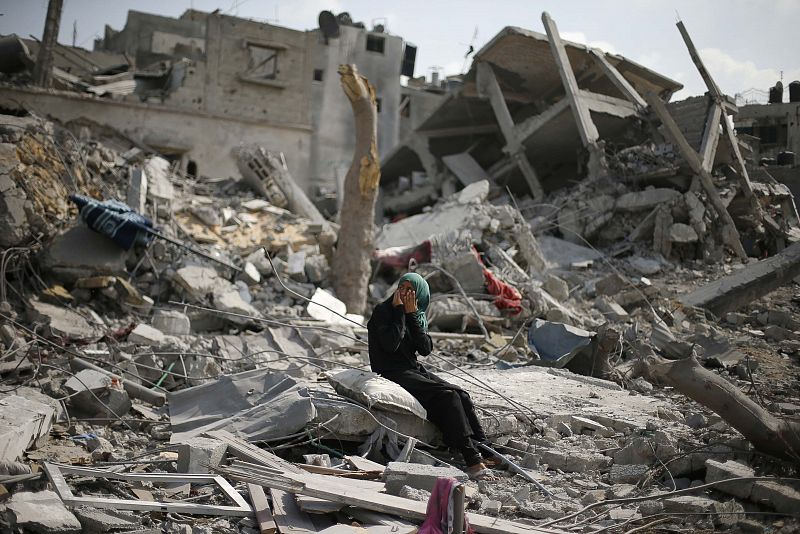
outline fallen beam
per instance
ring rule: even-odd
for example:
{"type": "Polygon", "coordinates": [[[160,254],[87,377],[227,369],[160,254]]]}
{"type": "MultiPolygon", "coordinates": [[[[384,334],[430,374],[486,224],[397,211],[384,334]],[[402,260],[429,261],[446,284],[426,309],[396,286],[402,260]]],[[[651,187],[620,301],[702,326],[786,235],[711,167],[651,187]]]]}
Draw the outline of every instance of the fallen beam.
{"type": "Polygon", "coordinates": [[[684,306],[704,308],[719,317],[723,314],[737,309],[789,283],[796,277],[800,275],[800,243],[795,243],[776,255],[764,260],[750,264],[746,267],[697,289],[679,299],[684,306]]]}
{"type": "Polygon", "coordinates": [[[152,390],[128,380],[124,379],[120,376],[80,358],[75,357],[70,360],[70,365],[73,370],[91,369],[105,374],[119,380],[127,393],[132,397],[149,403],[155,406],[162,406],[166,401],[166,396],[163,392],[152,390]]]}

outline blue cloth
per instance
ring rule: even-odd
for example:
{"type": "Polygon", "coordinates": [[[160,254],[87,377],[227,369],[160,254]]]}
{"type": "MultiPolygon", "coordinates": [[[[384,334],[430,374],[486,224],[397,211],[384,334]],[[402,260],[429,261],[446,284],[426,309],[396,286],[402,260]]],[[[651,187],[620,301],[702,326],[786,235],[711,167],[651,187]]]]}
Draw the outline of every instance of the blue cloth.
{"type": "Polygon", "coordinates": [[[80,216],[92,230],[108,237],[127,251],[138,242],[146,244],[154,237],[147,231],[153,228],[153,223],[147,218],[137,213],[126,204],[116,200],[98,201],[81,195],[73,194],[68,198],[78,206],[80,216]]]}
{"type": "Polygon", "coordinates": [[[409,281],[412,285],[416,294],[417,306],[417,311],[413,314],[422,326],[424,331],[427,331],[428,325],[427,319],[425,313],[429,305],[430,299],[430,290],[427,281],[420,275],[416,273],[407,273],[400,278],[398,282],[398,287],[405,281],[409,281]]]}

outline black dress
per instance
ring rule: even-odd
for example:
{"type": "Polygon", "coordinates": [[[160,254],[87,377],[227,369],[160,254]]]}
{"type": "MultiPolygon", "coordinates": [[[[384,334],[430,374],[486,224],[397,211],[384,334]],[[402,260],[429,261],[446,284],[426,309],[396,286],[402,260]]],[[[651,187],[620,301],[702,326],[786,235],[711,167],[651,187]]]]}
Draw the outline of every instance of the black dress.
{"type": "Polygon", "coordinates": [[[474,465],[482,460],[473,441],[484,442],[486,437],[476,415],[469,395],[465,391],[429,372],[417,361],[417,355],[426,356],[432,352],[432,340],[413,314],[404,313],[402,306],[393,306],[391,298],[375,306],[368,326],[369,354],[372,371],[398,384],[414,396],[427,411],[428,419],[441,430],[445,444],[462,452],[467,465],[474,465]]]}

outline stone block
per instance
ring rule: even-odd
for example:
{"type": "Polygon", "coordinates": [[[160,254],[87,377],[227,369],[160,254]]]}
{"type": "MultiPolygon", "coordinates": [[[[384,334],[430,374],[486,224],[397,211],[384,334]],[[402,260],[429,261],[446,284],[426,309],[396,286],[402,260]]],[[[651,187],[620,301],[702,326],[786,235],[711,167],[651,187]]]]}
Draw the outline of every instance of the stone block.
{"type": "Polygon", "coordinates": [[[261,280],[261,275],[259,271],[253,263],[246,261],[244,265],[243,270],[238,276],[238,279],[243,281],[249,286],[258,284],[261,280]]]}
{"type": "Polygon", "coordinates": [[[309,281],[314,284],[319,284],[324,280],[330,276],[331,269],[327,259],[323,254],[315,254],[313,255],[307,256],[305,263],[305,273],[309,281]]]}
{"type": "Polygon", "coordinates": [[[153,315],[152,324],[153,327],[165,334],[178,336],[191,334],[191,321],[187,315],[177,310],[156,310],[153,315]]]}
{"type": "Polygon", "coordinates": [[[79,534],[82,529],[81,524],[75,516],[68,510],[55,492],[51,491],[42,491],[40,492],[19,492],[14,494],[7,504],[7,515],[10,523],[22,531],[46,534],[79,534]]]}
{"type": "Polygon", "coordinates": [[[626,279],[616,273],[613,273],[595,283],[595,289],[598,295],[604,295],[611,296],[615,295],[624,289],[630,287],[630,282],[626,279]]]}
{"type": "Polygon", "coordinates": [[[188,265],[177,270],[173,281],[178,284],[189,296],[196,300],[201,300],[207,295],[214,292],[219,283],[220,279],[216,270],[210,267],[195,265],[188,265]]]}
{"type": "Polygon", "coordinates": [[[0,399],[0,461],[15,461],[28,449],[47,438],[53,423],[55,411],[51,405],[14,395],[10,395],[0,399]]]}
{"type": "Polygon", "coordinates": [[[637,484],[647,473],[649,469],[649,465],[637,464],[616,464],[612,465],[609,477],[612,484],[637,484]]]}
{"type": "Polygon", "coordinates": [[[456,278],[466,292],[484,292],[484,280],[483,267],[479,262],[476,256],[471,252],[466,252],[461,254],[445,257],[442,261],[442,267],[456,278]]]}
{"type": "MultiPolygon", "coordinates": [[[[30,231],[24,207],[27,200],[24,190],[18,187],[15,181],[6,175],[0,175],[0,248],[7,248],[21,243],[30,231]]],[[[4,142],[2,146],[8,146],[4,142]]]]}
{"type": "Polygon", "coordinates": [[[668,236],[669,240],[674,243],[692,243],[697,242],[699,238],[694,228],[686,224],[680,223],[674,223],[669,227],[668,236]]]}
{"type": "Polygon", "coordinates": [[[668,203],[683,196],[679,191],[669,188],[656,188],[642,191],[626,193],[617,198],[615,205],[615,209],[619,211],[644,211],[655,207],[662,204],[668,203]]]}
{"type": "Polygon", "coordinates": [[[438,478],[442,477],[455,479],[462,482],[466,482],[469,478],[464,472],[458,469],[449,467],[436,467],[418,464],[399,462],[390,462],[384,472],[384,478],[387,493],[394,495],[398,495],[403,486],[407,486],[428,491],[432,491],[438,478]]]}
{"type": "Polygon", "coordinates": [[[215,439],[202,437],[195,437],[178,444],[178,461],[177,468],[178,472],[187,473],[212,473],[211,468],[219,466],[225,455],[228,446],[223,442],[215,439]]]}
{"type": "Polygon", "coordinates": [[[163,343],[167,339],[163,332],[156,328],[145,324],[139,324],[132,330],[128,336],[128,342],[139,345],[156,346],[163,343]]]}
{"type": "Polygon", "coordinates": [[[569,286],[564,280],[552,274],[548,274],[542,287],[545,291],[557,300],[561,302],[568,300],[569,296],[569,286]]]}
{"type": "Polygon", "coordinates": [[[27,314],[29,321],[45,325],[48,334],[53,337],[64,337],[72,339],[83,339],[95,337],[97,333],[96,329],[88,323],[84,317],[72,309],[67,308],[43,302],[33,297],[28,303],[27,314]]]}
{"type": "Polygon", "coordinates": [[[603,314],[606,319],[612,321],[621,321],[628,318],[628,313],[616,302],[606,297],[601,296],[596,299],[594,303],[594,307],[603,314]]]}
{"type": "Polygon", "coordinates": [[[55,237],[49,245],[44,250],[41,263],[45,270],[52,272],[59,279],[66,282],[73,282],[80,278],[98,275],[124,275],[126,271],[125,261],[128,253],[108,237],[95,232],[84,225],[80,224],[55,237]]]}
{"type": "Polygon", "coordinates": [[[794,514],[800,509],[800,492],[788,485],[770,481],[759,481],[754,484],[750,498],[753,502],[766,505],[781,513],[794,514]]]}
{"type": "MultiPolygon", "coordinates": [[[[722,462],[711,459],[705,461],[706,471],[705,482],[710,483],[732,478],[749,477],[755,476],[754,470],[748,466],[731,460],[722,462]]],[[[714,486],[716,490],[744,499],[749,499],[753,490],[754,482],[739,481],[714,486]]]]}
{"type": "Polygon", "coordinates": [[[122,532],[141,528],[142,522],[141,518],[130,512],[124,512],[111,509],[102,509],[86,506],[80,506],[73,510],[74,514],[77,518],[81,525],[84,533],[98,534],[109,532],[122,532]]]}
{"type": "Polygon", "coordinates": [[[605,468],[609,466],[612,462],[611,458],[599,453],[586,450],[572,449],[573,450],[554,449],[549,450],[545,450],[540,453],[541,462],[547,464],[552,469],[559,469],[566,472],[583,472],[605,468]]]}

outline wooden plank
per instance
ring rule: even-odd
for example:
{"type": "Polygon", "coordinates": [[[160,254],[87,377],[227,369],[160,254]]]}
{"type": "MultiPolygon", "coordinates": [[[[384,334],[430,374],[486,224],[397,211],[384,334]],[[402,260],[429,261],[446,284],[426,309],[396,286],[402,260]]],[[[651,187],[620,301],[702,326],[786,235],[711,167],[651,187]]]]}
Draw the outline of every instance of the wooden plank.
{"type": "Polygon", "coordinates": [[[248,483],[247,487],[252,505],[255,513],[257,523],[261,534],[274,534],[278,531],[277,526],[272,515],[270,507],[265,493],[263,487],[252,483],[248,483]]]}
{"type": "Polygon", "coordinates": [[[550,106],[540,114],[529,117],[515,126],[515,132],[517,137],[523,141],[529,138],[542,127],[569,108],[570,104],[568,99],[564,98],[550,106]]]}
{"type": "Polygon", "coordinates": [[[703,169],[707,172],[711,171],[718,146],[720,129],[720,120],[722,116],[722,106],[713,100],[709,109],[699,155],[703,169]]]}
{"type": "Polygon", "coordinates": [[[309,515],[301,510],[295,500],[294,495],[275,488],[269,489],[272,500],[273,508],[273,518],[278,528],[278,531],[283,534],[305,534],[318,532],[309,515]]]}
{"type": "Polygon", "coordinates": [[[723,237],[726,243],[732,248],[739,258],[744,260],[747,256],[741,243],[740,236],[730,215],[720,197],[709,174],[704,170],[698,154],[691,148],[661,99],[654,92],[648,92],[645,96],[647,102],[660,119],[668,136],[677,147],[692,170],[698,177],[708,197],[724,225],[723,237]]]}
{"type": "MultiPolygon", "coordinates": [[[[276,475],[267,470],[262,473],[224,467],[223,471],[231,478],[250,481],[276,489],[287,488],[296,493],[329,500],[414,520],[423,520],[426,516],[427,503],[351,487],[349,482],[323,475],[306,474],[302,475],[288,474],[284,475],[276,475]]],[[[498,518],[469,513],[469,522],[476,532],[491,534],[530,534],[534,533],[561,534],[565,531],[535,527],[498,518]]]]}
{"type": "Polygon", "coordinates": [[[345,456],[344,459],[352,466],[356,469],[363,471],[370,472],[376,471],[381,472],[385,471],[385,466],[379,463],[370,460],[361,456],[345,456]]]}
{"type": "Polygon", "coordinates": [[[521,140],[517,137],[513,120],[507,106],[501,89],[490,64],[485,62],[478,62],[477,69],[478,85],[482,93],[488,96],[495,116],[507,145],[507,149],[525,178],[534,199],[542,198],[544,194],[541,184],[535,171],[524,152],[524,147],[521,140]]]}
{"type": "Polygon", "coordinates": [[[629,102],[641,110],[646,109],[647,103],[630,83],[619,71],[615,66],[610,63],[603,52],[597,49],[591,49],[590,52],[601,69],[604,73],[612,82],[615,86],[625,97],[629,102]]]}
{"type": "Polygon", "coordinates": [[[547,12],[543,12],[542,19],[548,38],[553,56],[559,71],[565,91],[574,115],[584,147],[596,144],[599,134],[596,127],[591,118],[590,111],[588,107],[581,97],[576,79],[555,22],[547,12]]]}
{"type": "Polygon", "coordinates": [[[309,496],[297,495],[295,499],[300,509],[304,512],[314,514],[324,514],[337,512],[343,509],[346,505],[328,500],[309,496]]]}

